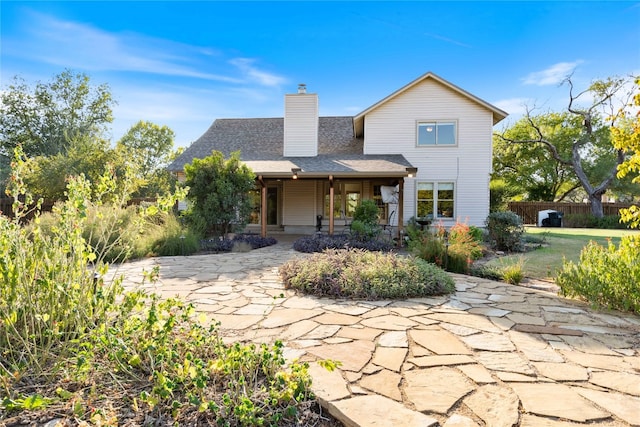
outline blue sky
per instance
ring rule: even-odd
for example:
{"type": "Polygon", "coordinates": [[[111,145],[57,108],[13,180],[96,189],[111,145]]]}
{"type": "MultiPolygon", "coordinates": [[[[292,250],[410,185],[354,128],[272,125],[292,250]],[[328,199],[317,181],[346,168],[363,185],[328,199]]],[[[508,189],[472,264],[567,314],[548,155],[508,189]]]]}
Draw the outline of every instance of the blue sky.
{"type": "Polygon", "coordinates": [[[282,117],[284,93],[295,93],[298,83],[306,83],[309,92],[319,93],[321,116],[355,115],[426,72],[432,72],[510,113],[509,121],[519,118],[527,104],[541,112],[566,107],[568,88],[558,84],[571,72],[577,88],[585,88],[593,79],[640,73],[640,2],[619,1],[491,2],[474,1],[404,2],[326,2],[108,1],[4,1],[0,2],[0,85],[4,88],[18,74],[31,83],[46,81],[67,68],[89,74],[93,84],[107,83],[117,103],[111,137],[114,142],[138,119],[169,126],[176,134],[176,146],[188,145],[206,131],[215,118],[258,117],[282,117]]]}

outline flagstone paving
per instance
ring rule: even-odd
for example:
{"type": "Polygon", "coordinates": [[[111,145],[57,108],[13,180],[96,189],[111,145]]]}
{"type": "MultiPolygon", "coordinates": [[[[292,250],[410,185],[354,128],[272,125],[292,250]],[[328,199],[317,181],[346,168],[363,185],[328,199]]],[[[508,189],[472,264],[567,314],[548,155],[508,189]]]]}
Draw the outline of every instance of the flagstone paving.
{"type": "Polygon", "coordinates": [[[286,358],[309,362],[315,392],[324,408],[347,426],[474,426],[567,427],[581,425],[615,427],[640,426],[640,317],[622,313],[593,311],[584,304],[557,296],[549,289],[513,285],[454,274],[457,290],[453,295],[397,301],[352,301],[304,296],[283,288],[277,268],[288,259],[306,256],[293,251],[289,242],[244,253],[152,258],[121,265],[116,273],[124,275],[127,288],[142,286],[165,297],[177,296],[194,303],[197,309],[219,324],[225,341],[284,342],[286,358]],[[314,363],[325,358],[341,362],[339,369],[330,372],[314,363]],[[143,282],[142,270],[150,271],[159,266],[158,282],[143,282]]]}

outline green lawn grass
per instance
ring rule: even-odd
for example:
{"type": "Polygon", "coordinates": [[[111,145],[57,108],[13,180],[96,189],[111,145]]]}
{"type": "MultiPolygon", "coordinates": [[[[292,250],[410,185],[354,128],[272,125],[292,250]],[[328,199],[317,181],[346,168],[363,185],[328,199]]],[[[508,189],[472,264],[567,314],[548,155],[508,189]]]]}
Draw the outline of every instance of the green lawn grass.
{"type": "Polygon", "coordinates": [[[526,227],[526,234],[544,239],[543,247],[521,254],[511,255],[490,261],[488,265],[501,266],[517,262],[522,259],[524,263],[523,268],[525,277],[543,280],[553,280],[558,270],[562,268],[564,260],[578,261],[582,249],[588,242],[592,240],[602,245],[607,245],[610,239],[616,245],[622,236],[640,232],[636,230],[611,230],[576,228],[550,228],[526,227]]]}

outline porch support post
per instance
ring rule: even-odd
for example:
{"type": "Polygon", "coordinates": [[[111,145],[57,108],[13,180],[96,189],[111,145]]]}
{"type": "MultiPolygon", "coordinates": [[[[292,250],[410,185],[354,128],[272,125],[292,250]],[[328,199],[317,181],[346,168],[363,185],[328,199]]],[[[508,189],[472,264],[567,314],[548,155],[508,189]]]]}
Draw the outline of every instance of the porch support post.
{"type": "MultiPolygon", "coordinates": [[[[399,186],[398,199],[398,215],[397,238],[400,239],[402,235],[403,225],[404,220],[403,216],[404,200],[404,178],[400,178],[398,186],[399,186]]],[[[400,242],[401,246],[404,242],[400,242]]]]}
{"type": "Polygon", "coordinates": [[[330,175],[329,178],[330,187],[329,192],[330,190],[329,199],[330,199],[329,206],[329,235],[333,235],[334,233],[334,180],[332,175],[330,175]]]}
{"type": "Polygon", "coordinates": [[[261,194],[260,211],[261,219],[260,217],[261,231],[261,237],[267,237],[267,188],[262,176],[258,176],[258,180],[261,186],[261,194]]]}

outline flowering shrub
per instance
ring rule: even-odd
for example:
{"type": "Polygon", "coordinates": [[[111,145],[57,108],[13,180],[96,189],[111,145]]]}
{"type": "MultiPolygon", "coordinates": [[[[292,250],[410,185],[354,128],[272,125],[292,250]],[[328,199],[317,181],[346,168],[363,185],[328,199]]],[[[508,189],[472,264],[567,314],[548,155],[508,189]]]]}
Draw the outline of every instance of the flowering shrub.
{"type": "Polygon", "coordinates": [[[448,271],[465,274],[469,273],[472,262],[482,256],[482,246],[471,232],[471,228],[466,224],[458,222],[447,231],[441,224],[436,225],[434,232],[427,231],[412,234],[413,238],[409,242],[409,248],[414,255],[429,262],[433,263],[443,268],[448,271]]]}
{"type": "Polygon", "coordinates": [[[386,252],[392,249],[391,243],[381,240],[363,240],[340,235],[332,236],[305,236],[298,239],[292,244],[295,251],[307,253],[321,252],[327,249],[341,249],[354,248],[372,251],[379,251],[386,252]]]}
{"type": "Polygon", "coordinates": [[[218,238],[204,239],[200,241],[200,247],[203,251],[219,253],[220,252],[230,252],[241,244],[247,244],[253,249],[257,249],[274,245],[278,242],[274,237],[263,237],[251,234],[241,234],[235,236],[231,239],[227,238],[218,238]]]}

